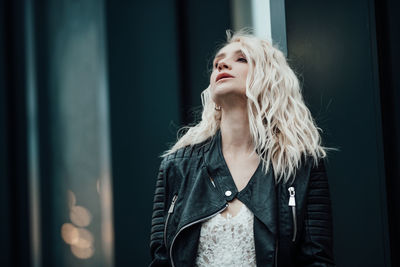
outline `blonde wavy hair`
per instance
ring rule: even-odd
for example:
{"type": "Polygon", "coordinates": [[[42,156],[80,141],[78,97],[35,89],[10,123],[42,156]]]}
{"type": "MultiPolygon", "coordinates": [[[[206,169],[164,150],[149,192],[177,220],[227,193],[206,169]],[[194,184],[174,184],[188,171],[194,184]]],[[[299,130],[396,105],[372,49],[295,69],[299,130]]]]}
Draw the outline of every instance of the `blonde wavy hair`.
{"type": "MultiPolygon", "coordinates": [[[[260,156],[264,172],[268,173],[271,163],[277,184],[283,177],[285,183],[296,174],[296,169],[300,166],[302,156],[312,156],[316,165],[319,158],[326,157],[326,147],[321,146],[321,137],[319,133],[321,129],[316,126],[309,110],[304,103],[298,78],[289,66],[283,53],[268,41],[254,36],[246,30],[242,30],[235,33],[227,29],[226,34],[228,39],[224,45],[239,41],[243,53],[248,60],[249,68],[246,83],[246,91],[249,123],[251,135],[255,148],[255,152],[260,156]]],[[[221,112],[214,109],[215,105],[211,98],[209,85],[201,94],[203,110],[200,122],[193,126],[184,126],[177,132],[186,131],[171,148],[161,156],[166,156],[186,146],[191,146],[202,142],[215,135],[220,126],[221,118],[221,112]]]]}

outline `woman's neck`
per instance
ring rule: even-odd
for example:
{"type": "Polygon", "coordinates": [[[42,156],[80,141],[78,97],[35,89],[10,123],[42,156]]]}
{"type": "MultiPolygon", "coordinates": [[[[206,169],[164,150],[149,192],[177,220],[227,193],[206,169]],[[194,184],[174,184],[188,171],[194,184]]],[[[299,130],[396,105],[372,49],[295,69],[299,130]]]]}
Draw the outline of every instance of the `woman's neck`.
{"type": "Polygon", "coordinates": [[[229,109],[229,111],[222,110],[220,129],[221,133],[222,144],[222,148],[224,155],[232,155],[230,156],[238,155],[249,154],[253,151],[254,147],[251,136],[250,131],[247,110],[247,108],[239,107],[229,109]]]}

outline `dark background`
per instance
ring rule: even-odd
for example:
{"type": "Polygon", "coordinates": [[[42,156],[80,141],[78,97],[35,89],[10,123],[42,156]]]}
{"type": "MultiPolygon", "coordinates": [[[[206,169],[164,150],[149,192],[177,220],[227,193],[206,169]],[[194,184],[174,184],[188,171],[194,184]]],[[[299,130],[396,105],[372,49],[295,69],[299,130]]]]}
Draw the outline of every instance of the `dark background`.
{"type": "MultiPolygon", "coordinates": [[[[0,0],[0,214],[0,266],[34,266],[39,257],[42,266],[102,266],[107,255],[99,242],[93,257],[85,260],[75,259],[60,236],[60,228],[65,216],[65,197],[60,197],[58,189],[74,184],[76,189],[83,184],[73,166],[101,169],[102,164],[86,163],[91,160],[106,158],[111,164],[112,201],[114,241],[113,258],[116,266],[146,266],[149,262],[149,242],[152,202],[160,154],[175,140],[178,128],[195,120],[195,111],[201,108],[200,94],[208,85],[208,66],[216,48],[225,38],[225,30],[232,27],[231,1],[158,0],[148,1],[48,1],[0,0]],[[31,241],[35,230],[32,226],[32,190],[40,199],[39,251],[37,243],[31,241]],[[67,55],[64,48],[77,43],[82,45],[73,49],[81,53],[67,55]],[[107,139],[111,150],[96,150],[97,144],[107,139]],[[32,139],[31,121],[37,124],[36,139],[32,139]],[[32,175],[32,164],[40,167],[37,177],[32,175]],[[77,152],[68,150],[73,146],[85,147],[77,152]],[[32,189],[32,180],[37,182],[39,190],[32,189]],[[32,99],[37,115],[32,117],[32,99]],[[84,132],[76,135],[76,127],[84,132]],[[84,117],[82,124],[74,124],[84,117]],[[31,149],[33,142],[38,149],[31,149]]],[[[324,145],[340,149],[329,154],[328,173],[333,205],[335,256],[338,266],[400,266],[399,250],[400,238],[400,198],[396,197],[400,181],[399,159],[400,143],[400,86],[396,76],[399,71],[399,3],[393,0],[373,1],[369,0],[333,1],[285,0],[288,61],[301,81],[306,102],[323,132],[324,145]]],[[[94,221],[100,224],[101,219],[94,213],[94,221]]],[[[101,213],[95,204],[93,210],[101,213]]]]}

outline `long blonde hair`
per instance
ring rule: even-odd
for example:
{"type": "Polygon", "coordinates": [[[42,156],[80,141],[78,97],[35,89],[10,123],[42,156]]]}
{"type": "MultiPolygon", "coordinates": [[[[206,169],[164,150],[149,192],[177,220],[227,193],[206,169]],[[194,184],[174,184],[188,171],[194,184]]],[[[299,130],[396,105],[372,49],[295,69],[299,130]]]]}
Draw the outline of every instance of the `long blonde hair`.
{"type": "MultiPolygon", "coordinates": [[[[248,60],[249,68],[246,84],[246,91],[250,131],[256,151],[262,161],[263,170],[267,173],[271,163],[278,183],[283,178],[284,182],[295,176],[296,170],[300,165],[302,156],[311,156],[317,165],[318,159],[326,156],[326,147],[321,146],[321,136],[309,110],[306,106],[302,96],[298,78],[289,66],[283,53],[268,41],[256,37],[244,30],[233,33],[227,29],[227,41],[225,45],[235,42],[240,42],[242,51],[248,60]]],[[[200,94],[203,108],[201,121],[193,126],[185,126],[180,130],[187,130],[170,149],[161,156],[166,156],[185,146],[199,144],[214,135],[220,126],[221,112],[216,110],[210,94],[210,86],[200,94]]]]}

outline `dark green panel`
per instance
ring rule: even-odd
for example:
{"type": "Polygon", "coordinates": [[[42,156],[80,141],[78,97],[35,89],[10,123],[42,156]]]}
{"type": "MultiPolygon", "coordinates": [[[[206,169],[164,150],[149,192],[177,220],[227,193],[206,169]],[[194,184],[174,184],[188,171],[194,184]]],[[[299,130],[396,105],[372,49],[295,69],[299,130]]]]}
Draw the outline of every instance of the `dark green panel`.
{"type": "Polygon", "coordinates": [[[179,99],[179,87],[178,58],[175,5],[173,1],[107,1],[109,80],[109,86],[111,117],[112,157],[114,196],[115,240],[116,266],[146,266],[149,262],[149,244],[152,204],[157,171],[160,163],[159,154],[167,148],[166,143],[175,140],[176,125],[180,125],[180,117],[178,113],[179,99]]]}
{"type": "Polygon", "coordinates": [[[286,6],[288,51],[290,62],[299,74],[303,83],[305,97],[319,126],[324,130],[323,136],[325,145],[336,147],[341,151],[330,153],[328,169],[333,203],[335,250],[338,266],[390,266],[388,241],[385,186],[379,90],[378,80],[373,5],[373,1],[296,1],[288,0],[286,6]]]}

